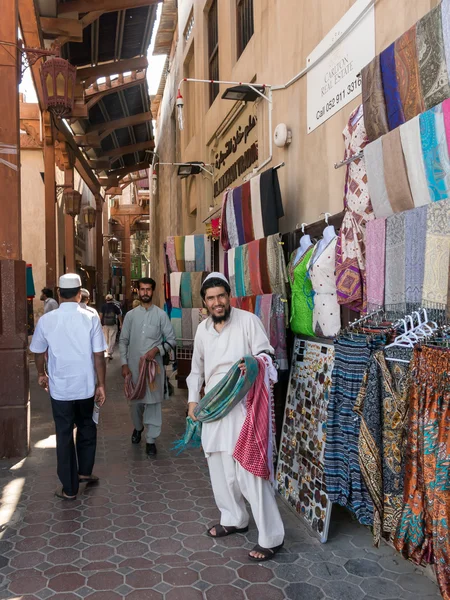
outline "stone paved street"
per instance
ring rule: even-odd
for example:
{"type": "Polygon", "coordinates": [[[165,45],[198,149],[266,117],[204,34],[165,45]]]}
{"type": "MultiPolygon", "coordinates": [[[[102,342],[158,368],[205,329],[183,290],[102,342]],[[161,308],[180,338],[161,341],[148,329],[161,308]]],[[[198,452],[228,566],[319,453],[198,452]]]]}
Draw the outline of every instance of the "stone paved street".
{"type": "Polygon", "coordinates": [[[11,600],[79,599],[102,600],[290,600],[307,599],[362,600],[386,599],[422,600],[440,597],[436,585],[388,547],[372,548],[370,532],[351,521],[345,513],[334,513],[328,544],[321,545],[289,510],[281,507],[287,533],[285,548],[274,561],[259,565],[247,561],[247,553],[257,539],[254,525],[247,536],[232,536],[216,542],[203,534],[207,526],[217,522],[218,514],[214,504],[205,461],[200,451],[192,451],[176,458],[170,451],[171,442],[182,432],[184,424],[184,396],[180,393],[164,404],[164,422],[157,460],[146,458],[144,443],[137,447],[130,444],[131,427],[122,393],[118,356],[108,368],[108,400],[102,412],[95,473],[102,478],[98,486],[85,489],[76,502],[66,503],[52,496],[56,486],[54,434],[49,401],[45,394],[36,388],[34,369],[32,364],[32,451],[29,457],[11,469],[12,463],[1,462],[0,478],[2,501],[0,512],[0,598],[11,600]]]}

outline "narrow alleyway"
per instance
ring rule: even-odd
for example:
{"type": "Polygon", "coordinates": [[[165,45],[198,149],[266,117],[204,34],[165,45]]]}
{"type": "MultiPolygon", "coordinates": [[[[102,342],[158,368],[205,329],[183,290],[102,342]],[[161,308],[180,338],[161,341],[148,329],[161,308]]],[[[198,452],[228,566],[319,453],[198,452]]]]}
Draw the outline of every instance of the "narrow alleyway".
{"type": "Polygon", "coordinates": [[[345,513],[334,513],[328,543],[322,546],[283,505],[282,512],[287,531],[285,548],[274,561],[259,565],[249,562],[246,555],[257,539],[253,526],[247,536],[231,536],[216,542],[203,534],[207,526],[217,521],[218,514],[213,499],[204,458],[198,450],[176,457],[170,451],[171,442],[182,432],[184,424],[184,397],[180,392],[164,405],[164,422],[157,460],[146,458],[144,443],[137,447],[130,444],[131,427],[122,391],[119,362],[117,356],[108,367],[108,402],[102,410],[96,468],[101,481],[98,486],[85,489],[76,502],[66,503],[53,497],[56,484],[53,424],[48,397],[36,387],[35,375],[32,367],[32,453],[19,464],[0,463],[0,480],[2,495],[0,530],[0,598],[11,600],[79,599],[102,600],[272,600],[322,599],[347,600],[395,599],[420,600],[440,597],[436,586],[385,545],[378,550],[372,547],[370,532],[350,521],[345,513]]]}

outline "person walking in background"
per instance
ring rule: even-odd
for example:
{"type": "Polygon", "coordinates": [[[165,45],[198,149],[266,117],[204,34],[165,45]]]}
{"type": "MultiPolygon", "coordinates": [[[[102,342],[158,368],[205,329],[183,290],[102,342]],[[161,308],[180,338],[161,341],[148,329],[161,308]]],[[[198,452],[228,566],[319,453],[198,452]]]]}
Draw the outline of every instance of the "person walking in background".
{"type": "Polygon", "coordinates": [[[147,426],[146,437],[146,453],[151,456],[158,454],[155,442],[161,432],[162,417],[161,404],[164,397],[164,388],[165,372],[162,358],[165,353],[164,342],[168,342],[174,349],[176,341],[172,325],[166,313],[152,303],[156,282],[150,278],[141,278],[138,283],[140,305],[127,313],[123,323],[119,344],[122,366],[122,375],[125,379],[131,375],[133,384],[136,385],[139,379],[141,357],[145,356],[147,361],[156,360],[158,366],[152,389],[147,384],[144,398],[130,402],[130,410],[134,428],[132,435],[132,444],[140,443],[143,430],[147,426]]]}
{"type": "Polygon", "coordinates": [[[59,308],[58,302],[53,298],[53,291],[49,288],[43,288],[41,292],[40,300],[44,302],[44,309],[43,313],[46,314],[51,311],[55,310],[59,308]]]}
{"type": "Polygon", "coordinates": [[[81,288],[81,294],[80,307],[91,312],[97,316],[99,319],[99,315],[96,309],[90,306],[89,307],[90,297],[90,293],[87,289],[83,288],[81,288]]]}
{"type": "Polygon", "coordinates": [[[39,385],[50,393],[56,433],[57,471],[62,487],[54,495],[65,500],[74,500],[78,494],[80,482],[92,483],[99,480],[92,473],[95,460],[97,435],[97,427],[93,419],[95,403],[99,408],[106,400],[105,383],[106,368],[104,354],[106,345],[99,319],[91,312],[83,309],[79,306],[81,295],[81,278],[76,274],[66,274],[59,278],[59,292],[61,304],[58,310],[44,315],[39,320],[29,349],[34,352],[39,385]],[[45,371],[45,355],[48,351],[48,375],[45,371]],[[76,426],[76,446],[74,442],[74,426],[76,426]]]}
{"type": "Polygon", "coordinates": [[[106,297],[106,303],[101,307],[100,317],[103,327],[103,331],[107,344],[107,350],[106,357],[112,360],[118,329],[118,322],[122,327],[122,312],[115,302],[112,295],[108,294],[106,297]]]}

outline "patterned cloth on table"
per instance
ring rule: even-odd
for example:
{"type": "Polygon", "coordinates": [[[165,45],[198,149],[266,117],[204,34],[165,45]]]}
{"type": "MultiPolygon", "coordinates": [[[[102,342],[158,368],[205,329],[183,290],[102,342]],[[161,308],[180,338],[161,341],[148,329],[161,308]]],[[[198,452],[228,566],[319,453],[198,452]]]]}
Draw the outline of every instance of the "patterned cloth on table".
{"type": "MultiPolygon", "coordinates": [[[[346,305],[354,311],[365,311],[366,305],[366,273],[365,240],[366,223],[374,218],[367,182],[367,176],[364,157],[354,161],[347,165],[344,199],[344,205],[345,211],[342,224],[338,236],[336,251],[336,277],[337,297],[339,304],[346,305]]],[[[364,122],[362,106],[352,112],[347,125],[343,132],[345,147],[345,160],[361,152],[368,142],[364,122]]]]}
{"type": "Polygon", "coordinates": [[[414,25],[399,38],[395,41],[395,53],[396,73],[399,91],[404,114],[406,122],[424,111],[424,105],[422,96],[416,45],[416,25],[414,25]]]}
{"type": "Polygon", "coordinates": [[[368,222],[366,230],[366,259],[367,281],[367,307],[369,312],[376,310],[384,306],[385,265],[386,224],[386,219],[382,218],[368,222]]]}
{"type": "Polygon", "coordinates": [[[382,536],[392,540],[400,518],[403,505],[404,475],[404,462],[407,433],[407,420],[409,400],[411,348],[393,347],[375,352],[371,359],[357,400],[358,412],[362,418],[359,439],[359,462],[363,478],[374,504],[374,518],[373,527],[374,543],[378,547],[382,536]],[[407,362],[398,362],[386,360],[391,358],[407,362]]]}
{"type": "Polygon", "coordinates": [[[227,193],[228,195],[226,205],[226,216],[229,245],[232,249],[239,245],[239,240],[237,228],[236,217],[234,207],[233,194],[233,190],[229,190],[227,193]]]}
{"type": "Polygon", "coordinates": [[[222,206],[220,220],[220,241],[222,248],[226,251],[230,249],[231,247],[229,239],[228,229],[227,222],[227,211],[228,195],[228,191],[225,191],[222,198],[222,206]]]}
{"type": "Polygon", "coordinates": [[[405,122],[405,118],[401,101],[396,71],[395,50],[395,43],[391,43],[380,55],[381,74],[386,105],[388,123],[390,131],[405,122]]]}
{"type": "Polygon", "coordinates": [[[243,258],[244,260],[243,247],[239,246],[235,248],[235,278],[236,292],[236,296],[245,296],[245,281],[244,279],[245,275],[243,258]]]}
{"type": "Polygon", "coordinates": [[[180,308],[180,295],[181,279],[182,273],[177,271],[170,274],[170,279],[171,301],[172,307],[176,308],[180,308]]]}
{"type": "Polygon", "coordinates": [[[287,298],[287,276],[286,265],[281,243],[281,234],[275,234],[267,237],[267,262],[268,270],[271,292],[275,294],[280,294],[282,297],[287,298]]]}
{"type": "Polygon", "coordinates": [[[428,185],[432,202],[440,201],[448,197],[448,191],[445,177],[444,166],[441,162],[441,158],[443,155],[440,150],[440,144],[443,140],[439,140],[436,119],[436,114],[432,109],[420,115],[420,125],[422,148],[424,162],[428,185]]]}
{"type": "Polygon", "coordinates": [[[168,236],[166,244],[166,251],[170,272],[174,272],[178,270],[175,249],[175,240],[174,236],[168,236]]]}
{"type": "Polygon", "coordinates": [[[188,236],[185,236],[185,270],[188,272],[194,272],[196,265],[195,255],[196,257],[195,244],[195,238],[192,234],[188,236]]]}
{"type": "Polygon", "coordinates": [[[313,328],[317,336],[322,337],[333,337],[338,334],[341,326],[340,309],[337,299],[336,283],[334,274],[335,270],[337,237],[335,237],[323,250],[318,256],[321,245],[317,244],[312,253],[308,266],[309,275],[314,293],[313,322],[313,328]]]}
{"type": "Polygon", "coordinates": [[[422,93],[425,109],[429,109],[438,104],[450,96],[450,91],[449,80],[445,55],[444,40],[442,26],[441,5],[438,5],[417,22],[417,49],[422,93]]]}
{"type": "Polygon", "coordinates": [[[450,199],[445,201],[430,205],[427,211],[426,242],[424,277],[422,299],[423,306],[437,310],[446,311],[447,317],[450,317],[449,273],[450,261],[450,199]]]}
{"type": "Polygon", "coordinates": [[[191,273],[187,272],[183,272],[181,275],[180,294],[180,303],[182,308],[192,308],[192,286],[191,273]]]}
{"type": "Polygon", "coordinates": [[[409,312],[416,310],[421,306],[424,275],[426,247],[427,211],[427,207],[423,206],[416,209],[405,212],[405,283],[406,305],[406,311],[409,312]]]}
{"type": "Polygon", "coordinates": [[[184,236],[175,236],[174,240],[175,246],[175,250],[177,267],[177,271],[181,272],[185,272],[185,245],[184,236]]]}
{"type": "Polygon", "coordinates": [[[280,295],[275,294],[272,298],[270,325],[270,336],[271,344],[275,350],[275,356],[279,366],[280,370],[288,370],[289,366],[286,339],[286,326],[288,320],[287,309],[287,299],[282,299],[280,295]]]}
{"type": "Polygon", "coordinates": [[[182,308],[172,308],[171,315],[171,321],[173,328],[176,340],[178,345],[182,345],[182,341],[177,341],[182,339],[182,308]]]}
{"type": "Polygon", "coordinates": [[[385,279],[385,309],[390,312],[405,314],[406,309],[405,248],[405,213],[398,213],[387,219],[386,226],[386,256],[385,279]]]}
{"type": "Polygon", "coordinates": [[[234,213],[236,221],[236,225],[238,237],[238,241],[239,245],[245,244],[245,237],[243,216],[242,205],[242,190],[240,185],[232,190],[233,203],[234,209],[234,213]]]}
{"type": "Polygon", "coordinates": [[[231,248],[227,253],[228,261],[228,268],[229,280],[232,296],[237,296],[236,291],[236,281],[235,268],[236,264],[235,259],[235,248],[231,248]]]}
{"type": "Polygon", "coordinates": [[[366,127],[367,136],[370,141],[374,141],[389,131],[387,119],[385,98],[384,95],[381,75],[380,56],[378,55],[361,71],[362,81],[362,95],[366,127]]]}
{"type": "Polygon", "coordinates": [[[415,349],[413,363],[405,473],[404,505],[394,542],[395,548],[418,565],[424,561],[433,562],[441,594],[444,600],[450,600],[450,537],[449,526],[450,504],[450,457],[449,426],[450,404],[449,382],[450,362],[450,349],[424,347],[415,349]]]}
{"type": "Polygon", "coordinates": [[[364,147],[364,155],[368,181],[369,194],[374,214],[376,218],[388,217],[394,213],[390,204],[385,183],[382,139],[380,138],[364,147]]]}
{"type": "Polygon", "coordinates": [[[308,266],[314,247],[312,244],[304,254],[298,255],[298,251],[293,252],[287,269],[291,288],[291,307],[290,328],[294,334],[299,335],[315,336],[313,325],[313,293],[312,284],[308,274],[308,266]]]}
{"type": "Polygon", "coordinates": [[[417,116],[399,128],[401,138],[402,148],[406,164],[408,178],[412,196],[415,207],[419,207],[430,203],[431,201],[423,157],[421,141],[420,122],[420,116],[417,116]]]}
{"type": "Polygon", "coordinates": [[[279,230],[278,220],[284,216],[281,194],[277,170],[271,168],[261,173],[260,185],[261,210],[263,223],[264,237],[277,233],[279,230]]]}
{"type": "Polygon", "coordinates": [[[205,240],[206,236],[202,235],[194,235],[195,255],[195,271],[198,272],[206,271],[205,254],[205,240]]]}
{"type": "Polygon", "coordinates": [[[258,174],[250,179],[250,184],[251,206],[253,223],[254,239],[256,240],[264,237],[264,229],[262,212],[261,203],[261,191],[260,187],[261,183],[261,174],[258,174]]]}
{"type": "Polygon", "coordinates": [[[353,410],[372,352],[381,347],[383,340],[381,336],[368,337],[360,334],[350,336],[341,336],[334,342],[335,360],[332,376],[332,387],[328,407],[324,468],[326,488],[330,501],[344,506],[354,513],[359,522],[365,525],[373,525],[373,503],[363,480],[360,469],[358,441],[360,429],[360,417],[353,410]]]}
{"type": "Polygon", "coordinates": [[[405,160],[403,154],[399,129],[395,129],[382,138],[384,169],[385,183],[392,210],[396,213],[411,209],[414,207],[407,174],[405,160]]]}
{"type": "Polygon", "coordinates": [[[245,243],[248,243],[254,240],[253,221],[252,214],[251,199],[250,182],[245,182],[242,186],[242,210],[244,226],[245,243]]]}

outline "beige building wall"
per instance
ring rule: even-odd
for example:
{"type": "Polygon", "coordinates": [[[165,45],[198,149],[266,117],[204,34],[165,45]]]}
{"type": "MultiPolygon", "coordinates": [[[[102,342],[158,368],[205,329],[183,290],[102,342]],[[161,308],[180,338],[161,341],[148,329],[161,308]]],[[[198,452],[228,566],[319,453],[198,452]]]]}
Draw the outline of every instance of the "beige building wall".
{"type": "Polygon", "coordinates": [[[41,150],[27,150],[21,149],[21,189],[22,223],[22,251],[23,259],[28,264],[32,264],[36,296],[34,300],[34,306],[35,320],[43,313],[43,304],[39,299],[42,288],[46,287],[45,235],[45,187],[41,175],[44,171],[44,165],[43,154],[41,150]]]}
{"type": "MultiPolygon", "coordinates": [[[[353,4],[353,0],[254,0],[254,34],[241,56],[237,58],[236,25],[236,0],[220,0],[218,4],[220,80],[265,82],[275,85],[284,84],[306,66],[306,58],[353,4]]],[[[278,171],[286,216],[280,221],[281,232],[293,230],[298,223],[318,221],[322,212],[336,213],[342,211],[345,169],[334,170],[334,163],[342,159],[344,152],[342,133],[351,112],[361,101],[361,97],[346,106],[311,134],[306,133],[307,76],[285,90],[273,92],[273,127],[283,122],[292,130],[292,144],[286,148],[274,148],[272,166],[285,160],[286,166],[278,171]]],[[[233,109],[233,103],[219,99],[226,86],[221,86],[220,92],[210,108],[208,99],[209,85],[188,83],[182,85],[182,92],[185,102],[185,131],[179,132],[175,125],[175,103],[178,84],[182,77],[208,78],[207,33],[207,14],[211,0],[179,0],[178,23],[173,41],[166,86],[159,110],[157,128],[158,132],[157,151],[161,162],[201,160],[209,164],[213,156],[214,141],[233,109]],[[193,13],[194,27],[189,40],[185,40],[186,25],[193,13]]],[[[193,194],[188,191],[192,178],[180,182],[176,175],[176,167],[160,166],[158,172],[158,193],[151,201],[151,272],[160,287],[163,281],[163,243],[167,236],[204,232],[203,220],[208,216],[213,199],[210,180],[197,175],[193,194]]],[[[376,52],[380,52],[437,4],[439,0],[377,0],[375,6],[376,34],[376,52]]],[[[267,130],[267,102],[261,101],[257,106],[259,158],[260,163],[269,155],[268,139],[274,133],[267,130]]]]}

